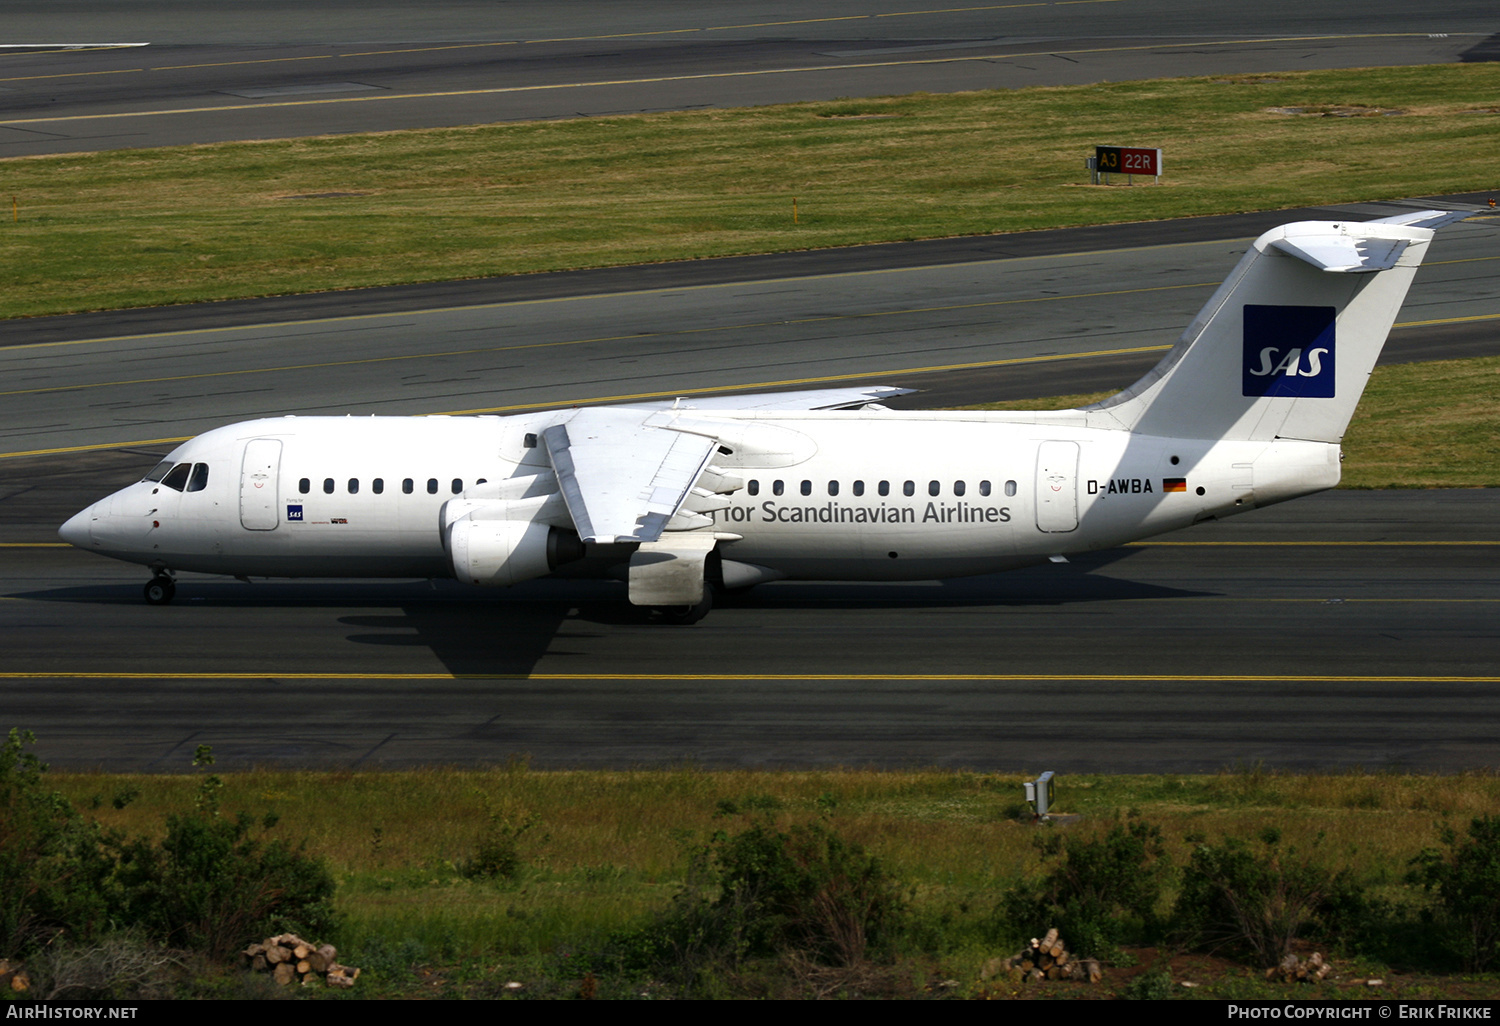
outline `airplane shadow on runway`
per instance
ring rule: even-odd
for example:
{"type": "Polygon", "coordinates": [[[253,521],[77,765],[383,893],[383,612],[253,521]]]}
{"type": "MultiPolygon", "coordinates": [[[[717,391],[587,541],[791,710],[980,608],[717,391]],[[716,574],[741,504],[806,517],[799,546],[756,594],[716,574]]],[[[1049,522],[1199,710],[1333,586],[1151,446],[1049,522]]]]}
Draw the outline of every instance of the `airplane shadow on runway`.
{"type": "MultiPolygon", "coordinates": [[[[452,674],[529,674],[543,657],[586,656],[580,648],[617,631],[692,632],[704,625],[733,629],[735,622],[755,621],[756,629],[775,631],[760,615],[792,610],[824,614],[829,619],[865,610],[1059,606],[1078,603],[1195,597],[1211,594],[1103,576],[1090,572],[1135,552],[1121,549],[1075,560],[1070,565],[943,581],[883,584],[782,582],[723,597],[703,625],[680,627],[655,625],[649,612],[627,604],[623,585],[592,582],[550,582],[514,588],[487,601],[407,604],[398,613],[342,616],[339,623],[366,631],[347,635],[349,641],[359,645],[428,648],[452,674]]],[[[816,627],[816,620],[802,620],[799,627],[816,627]]]]}
{"type": "MultiPolygon", "coordinates": [[[[543,657],[564,658],[589,648],[598,657],[598,640],[623,631],[647,630],[669,639],[673,633],[745,626],[774,633],[785,610],[809,614],[797,623],[802,630],[864,611],[1038,607],[1212,595],[1105,575],[1097,571],[1138,554],[1140,549],[1117,549],[1078,557],[1063,566],[1046,565],[997,574],[939,581],[878,583],[779,582],[723,597],[704,623],[680,628],[654,624],[651,612],[628,605],[623,584],[614,582],[551,580],[532,582],[502,591],[476,590],[454,582],[268,581],[249,585],[217,579],[182,578],[173,609],[204,604],[214,607],[293,611],[338,610],[345,641],[353,645],[390,650],[390,656],[351,657],[350,670],[410,667],[396,652],[402,649],[429,650],[449,672],[461,675],[530,674],[543,657]]],[[[125,605],[138,603],[144,617],[158,612],[145,606],[135,585],[103,584],[20,593],[16,597],[61,603],[125,605]]],[[[258,619],[255,630],[269,626],[258,619]]]]}

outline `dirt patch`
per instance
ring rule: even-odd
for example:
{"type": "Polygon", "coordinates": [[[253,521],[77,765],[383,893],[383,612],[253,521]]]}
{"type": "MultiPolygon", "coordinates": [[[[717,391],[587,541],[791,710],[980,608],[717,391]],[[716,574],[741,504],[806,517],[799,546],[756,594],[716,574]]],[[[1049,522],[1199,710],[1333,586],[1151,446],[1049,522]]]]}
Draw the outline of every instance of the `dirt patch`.
{"type": "Polygon", "coordinates": [[[1406,110],[1360,105],[1331,105],[1325,106],[1291,107],[1271,107],[1265,109],[1267,113],[1286,115],[1325,117],[1357,117],[1396,116],[1406,114],[1406,110]]]}

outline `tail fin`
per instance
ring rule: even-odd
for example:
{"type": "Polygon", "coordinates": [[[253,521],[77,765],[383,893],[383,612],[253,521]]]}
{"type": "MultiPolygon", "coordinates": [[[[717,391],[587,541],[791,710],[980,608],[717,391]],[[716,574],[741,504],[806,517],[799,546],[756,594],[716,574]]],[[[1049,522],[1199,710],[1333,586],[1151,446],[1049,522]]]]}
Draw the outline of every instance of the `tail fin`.
{"type": "Polygon", "coordinates": [[[1165,358],[1141,380],[1112,398],[1085,408],[1090,425],[1172,437],[1256,440],[1287,438],[1337,443],[1341,440],[1436,226],[1469,216],[1469,212],[1426,211],[1419,214],[1366,223],[1302,222],[1282,226],[1259,237],[1165,358]]]}

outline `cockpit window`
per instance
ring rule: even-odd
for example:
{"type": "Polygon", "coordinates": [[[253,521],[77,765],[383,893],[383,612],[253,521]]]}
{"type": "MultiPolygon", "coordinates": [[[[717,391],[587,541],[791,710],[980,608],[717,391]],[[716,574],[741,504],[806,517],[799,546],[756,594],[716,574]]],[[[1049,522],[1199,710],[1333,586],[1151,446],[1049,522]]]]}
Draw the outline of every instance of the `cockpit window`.
{"type": "Polygon", "coordinates": [[[179,491],[183,490],[187,482],[192,465],[188,463],[181,463],[172,468],[160,482],[163,486],[179,491]]]}
{"type": "Polygon", "coordinates": [[[205,489],[208,481],[208,463],[197,463],[193,465],[186,491],[191,492],[197,492],[205,489]]]}
{"type": "Polygon", "coordinates": [[[160,463],[149,473],[142,480],[148,482],[160,482],[173,467],[173,463],[170,459],[160,463]]]}

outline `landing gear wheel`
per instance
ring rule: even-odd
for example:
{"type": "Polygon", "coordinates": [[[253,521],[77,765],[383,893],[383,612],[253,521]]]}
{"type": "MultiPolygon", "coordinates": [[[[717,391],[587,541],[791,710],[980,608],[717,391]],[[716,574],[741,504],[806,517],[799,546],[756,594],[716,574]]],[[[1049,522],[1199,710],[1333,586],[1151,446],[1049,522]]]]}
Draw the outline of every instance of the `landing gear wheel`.
{"type": "Polygon", "coordinates": [[[157,576],[145,585],[143,593],[146,603],[153,605],[164,605],[171,602],[175,594],[175,584],[170,577],[157,576]]]}
{"type": "Polygon", "coordinates": [[[691,606],[667,607],[657,607],[653,610],[661,623],[671,625],[690,625],[704,618],[713,607],[713,588],[706,585],[700,602],[691,606]]]}

